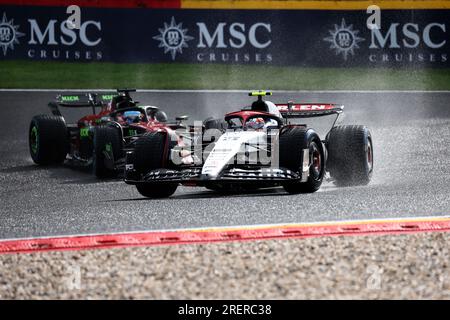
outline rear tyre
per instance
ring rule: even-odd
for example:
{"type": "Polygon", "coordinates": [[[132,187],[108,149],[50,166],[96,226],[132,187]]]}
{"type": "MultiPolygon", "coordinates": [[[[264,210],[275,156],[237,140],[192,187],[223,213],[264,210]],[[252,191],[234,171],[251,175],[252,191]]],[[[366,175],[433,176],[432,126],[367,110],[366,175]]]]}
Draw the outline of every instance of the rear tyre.
{"type": "Polygon", "coordinates": [[[93,173],[99,178],[108,178],[117,176],[118,172],[115,169],[115,162],[119,159],[123,157],[123,143],[121,134],[118,128],[110,126],[105,126],[100,126],[94,128],[94,141],[93,164],[93,173]]]}
{"type": "MultiPolygon", "coordinates": [[[[134,168],[139,175],[144,175],[152,170],[159,169],[168,168],[169,164],[169,156],[171,147],[173,144],[167,137],[167,133],[161,132],[151,132],[145,134],[136,141],[134,155],[134,168]],[[166,148],[166,143],[169,146],[166,148]]],[[[178,184],[176,183],[166,183],[156,184],[140,184],[136,185],[138,192],[142,195],[149,198],[163,198],[168,197],[176,191],[178,184]]]]}
{"type": "Polygon", "coordinates": [[[293,194],[306,193],[312,193],[318,190],[321,186],[325,170],[324,152],[320,138],[314,131],[305,127],[292,127],[282,132],[280,136],[279,146],[280,148],[280,166],[295,172],[302,172],[303,156],[303,149],[309,149],[309,164],[310,162],[309,176],[306,182],[288,182],[283,185],[284,189],[289,193],[293,194]]]}
{"type": "Polygon", "coordinates": [[[36,164],[43,165],[58,164],[63,162],[66,158],[69,144],[68,141],[68,131],[63,117],[52,115],[38,115],[33,117],[29,129],[29,148],[31,157],[36,164]]]}
{"type": "Polygon", "coordinates": [[[371,179],[373,171],[373,146],[371,133],[367,127],[359,125],[351,125],[347,126],[340,126],[333,128],[330,132],[327,140],[328,154],[327,167],[331,177],[334,181],[336,185],[343,186],[367,185],[371,179]]]}

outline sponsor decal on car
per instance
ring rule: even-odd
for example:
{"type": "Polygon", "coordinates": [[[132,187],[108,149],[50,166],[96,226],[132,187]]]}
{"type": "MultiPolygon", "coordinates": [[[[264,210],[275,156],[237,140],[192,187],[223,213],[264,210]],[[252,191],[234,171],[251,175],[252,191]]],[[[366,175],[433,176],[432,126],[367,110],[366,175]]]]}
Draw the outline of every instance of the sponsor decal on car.
{"type": "Polygon", "coordinates": [[[81,128],[80,131],[80,137],[84,138],[89,136],[89,130],[90,132],[89,128],[81,128]]]}
{"type": "Polygon", "coordinates": [[[277,105],[277,107],[280,112],[294,111],[309,111],[326,110],[330,110],[335,108],[335,105],[325,104],[318,105],[308,104],[295,104],[291,106],[291,109],[287,104],[285,105],[279,104],[281,105],[277,105]]]}
{"type": "Polygon", "coordinates": [[[77,97],[76,95],[74,96],[61,96],[61,101],[64,102],[75,102],[80,100],[78,95],[77,97]]]}
{"type": "Polygon", "coordinates": [[[108,100],[112,100],[115,95],[102,95],[101,98],[101,100],[108,101],[108,100]]]}

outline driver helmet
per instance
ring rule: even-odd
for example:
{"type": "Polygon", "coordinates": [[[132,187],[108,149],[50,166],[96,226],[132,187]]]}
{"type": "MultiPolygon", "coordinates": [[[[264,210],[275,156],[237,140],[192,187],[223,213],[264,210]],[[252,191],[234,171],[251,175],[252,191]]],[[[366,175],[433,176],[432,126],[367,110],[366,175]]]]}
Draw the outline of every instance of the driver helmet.
{"type": "Polygon", "coordinates": [[[265,125],[265,122],[263,118],[259,117],[258,118],[254,118],[250,119],[247,123],[247,127],[256,130],[263,129],[265,125]]]}
{"type": "Polygon", "coordinates": [[[127,111],[123,113],[123,117],[124,119],[128,124],[135,123],[139,122],[141,119],[141,112],[139,111],[127,111]]]}

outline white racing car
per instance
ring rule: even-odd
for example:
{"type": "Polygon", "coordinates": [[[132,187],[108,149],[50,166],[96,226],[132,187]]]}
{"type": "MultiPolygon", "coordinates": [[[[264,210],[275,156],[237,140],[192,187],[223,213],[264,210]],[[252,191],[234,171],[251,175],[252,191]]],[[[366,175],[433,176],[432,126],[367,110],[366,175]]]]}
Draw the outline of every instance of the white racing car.
{"type": "Polygon", "coordinates": [[[243,191],[251,189],[280,186],[292,194],[316,192],[320,187],[326,171],[337,185],[363,185],[369,183],[373,170],[373,148],[371,134],[367,127],[358,125],[344,126],[335,126],[343,110],[343,106],[334,104],[301,104],[292,102],[276,104],[261,98],[272,93],[263,91],[250,92],[250,95],[259,97],[251,105],[239,111],[226,114],[223,121],[209,121],[199,128],[186,126],[184,130],[173,131],[167,128],[145,134],[136,141],[134,150],[127,151],[125,174],[125,183],[136,185],[138,191],[146,197],[155,198],[168,197],[176,191],[178,185],[200,186],[219,191],[243,191]],[[317,117],[334,116],[331,128],[322,140],[316,131],[305,124],[305,118],[317,117]]]}

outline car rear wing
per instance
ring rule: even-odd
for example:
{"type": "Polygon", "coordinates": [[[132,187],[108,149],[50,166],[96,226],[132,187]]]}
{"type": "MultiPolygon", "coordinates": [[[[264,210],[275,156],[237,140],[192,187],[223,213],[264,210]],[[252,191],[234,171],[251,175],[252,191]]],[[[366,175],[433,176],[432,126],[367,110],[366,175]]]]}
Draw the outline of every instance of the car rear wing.
{"type": "Polygon", "coordinates": [[[66,107],[91,107],[92,104],[101,105],[106,104],[111,101],[112,98],[118,94],[116,93],[86,93],[82,94],[70,94],[66,95],[61,94],[56,97],[55,101],[59,106],[66,107]]]}
{"type": "Polygon", "coordinates": [[[336,104],[302,104],[290,102],[284,104],[276,104],[277,107],[281,114],[283,118],[303,118],[324,116],[334,114],[340,115],[343,111],[344,107],[345,106],[336,104]]]}
{"type": "Polygon", "coordinates": [[[84,93],[82,94],[61,94],[56,97],[55,101],[49,103],[49,106],[53,114],[56,115],[61,116],[61,113],[58,107],[76,108],[91,107],[95,115],[95,107],[100,107],[110,102],[114,96],[117,96],[117,93],[84,93]]]}

